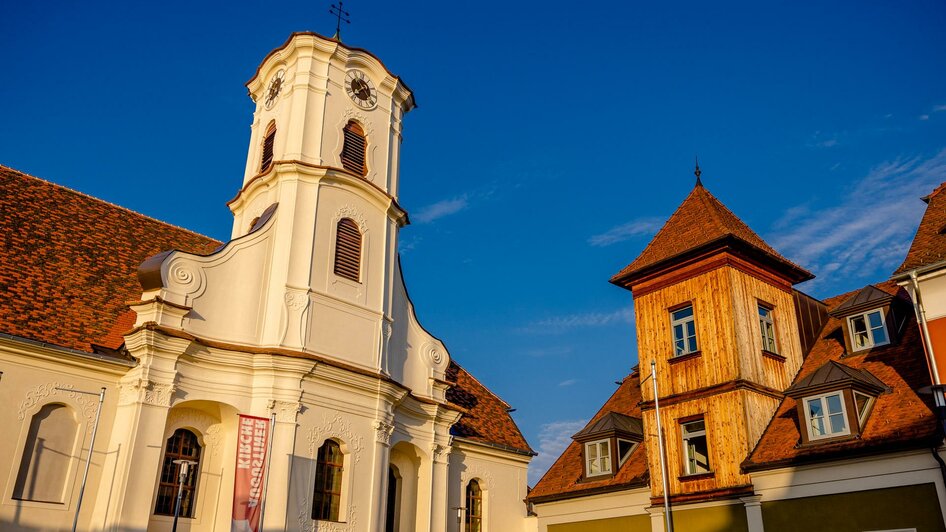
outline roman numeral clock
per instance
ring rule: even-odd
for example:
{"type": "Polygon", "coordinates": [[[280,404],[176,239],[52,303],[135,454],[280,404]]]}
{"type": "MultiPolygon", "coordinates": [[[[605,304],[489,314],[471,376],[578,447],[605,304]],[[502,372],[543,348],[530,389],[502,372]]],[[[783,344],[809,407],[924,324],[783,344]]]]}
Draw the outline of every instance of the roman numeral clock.
{"type": "Polygon", "coordinates": [[[345,88],[347,93],[353,102],[361,108],[366,110],[374,107],[377,102],[377,93],[371,80],[361,70],[353,69],[348,71],[345,80],[345,88]]]}

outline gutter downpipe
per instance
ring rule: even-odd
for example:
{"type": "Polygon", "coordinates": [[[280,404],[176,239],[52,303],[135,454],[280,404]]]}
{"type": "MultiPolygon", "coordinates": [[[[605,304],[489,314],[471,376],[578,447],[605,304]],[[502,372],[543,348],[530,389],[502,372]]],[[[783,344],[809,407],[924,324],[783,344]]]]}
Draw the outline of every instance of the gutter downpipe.
{"type": "Polygon", "coordinates": [[[655,360],[651,360],[651,365],[652,371],[650,377],[653,383],[655,408],[655,414],[657,427],[659,448],[658,453],[660,460],[662,483],[666,525],[666,532],[673,532],[673,528],[670,511],[668,488],[667,471],[664,459],[664,446],[658,399],[658,389],[656,377],[656,371],[655,360]]]}
{"type": "MultiPolygon", "coordinates": [[[[921,329],[925,349],[929,360],[933,383],[933,392],[937,418],[941,429],[946,425],[946,416],[944,412],[946,408],[946,402],[940,380],[927,323],[925,309],[923,305],[918,280],[917,270],[913,269],[909,274],[914,293],[913,304],[921,329]]],[[[930,450],[934,459],[938,464],[944,483],[946,487],[946,465],[935,446],[930,450]]]]}

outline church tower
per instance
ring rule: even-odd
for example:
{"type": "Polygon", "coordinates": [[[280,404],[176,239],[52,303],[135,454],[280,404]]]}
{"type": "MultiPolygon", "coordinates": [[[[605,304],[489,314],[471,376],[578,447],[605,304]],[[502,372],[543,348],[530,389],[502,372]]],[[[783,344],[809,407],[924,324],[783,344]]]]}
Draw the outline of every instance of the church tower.
{"type": "MultiPolygon", "coordinates": [[[[812,278],[811,274],[778,254],[703,186],[698,175],[697,184],[645,249],[632,263],[612,278],[611,282],[633,292],[641,373],[648,376],[652,361],[656,361],[657,385],[667,461],[668,488],[673,502],[752,494],[750,478],[741,472],[739,465],[758,440],[779,403],[783,392],[801,365],[804,356],[796,322],[793,284],[812,278]]],[[[653,389],[650,383],[642,387],[642,411],[653,502],[661,505],[663,493],[653,389]]]]}

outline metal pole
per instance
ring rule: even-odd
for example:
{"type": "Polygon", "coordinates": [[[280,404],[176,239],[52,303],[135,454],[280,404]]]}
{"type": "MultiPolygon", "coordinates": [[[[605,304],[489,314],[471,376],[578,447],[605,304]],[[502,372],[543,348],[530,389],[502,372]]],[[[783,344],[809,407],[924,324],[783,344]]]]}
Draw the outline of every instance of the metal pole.
{"type": "Polygon", "coordinates": [[[667,532],[673,532],[669,502],[667,471],[664,459],[664,445],[658,398],[658,388],[656,376],[656,367],[655,360],[651,360],[651,378],[653,383],[656,421],[657,421],[658,442],[659,448],[658,453],[660,460],[662,482],[666,525],[667,532]]]}
{"type": "Polygon", "coordinates": [[[90,444],[82,481],[78,497],[72,529],[72,532],[76,532],[82,502],[90,468],[91,458],[94,446],[98,425],[106,391],[106,387],[102,387],[99,396],[99,401],[95,421],[94,421],[90,444]]]}
{"type": "Polygon", "coordinates": [[[267,462],[262,497],[260,511],[259,531],[263,532],[264,528],[263,519],[265,510],[267,489],[268,489],[268,480],[270,476],[273,440],[276,416],[275,412],[272,412],[270,420],[270,431],[267,452],[267,462]]]}

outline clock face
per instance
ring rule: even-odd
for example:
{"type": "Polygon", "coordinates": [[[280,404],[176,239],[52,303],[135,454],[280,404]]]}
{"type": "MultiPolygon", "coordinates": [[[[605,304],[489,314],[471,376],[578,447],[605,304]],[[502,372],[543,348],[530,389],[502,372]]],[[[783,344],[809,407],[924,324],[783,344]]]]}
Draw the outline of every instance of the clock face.
{"type": "Polygon", "coordinates": [[[371,109],[377,104],[377,93],[371,80],[364,73],[359,70],[354,69],[347,72],[345,84],[346,92],[355,104],[364,109],[371,109]]]}
{"type": "Polygon", "coordinates": [[[282,68],[272,77],[265,98],[265,108],[270,109],[275,102],[284,84],[285,72],[282,68]]]}

